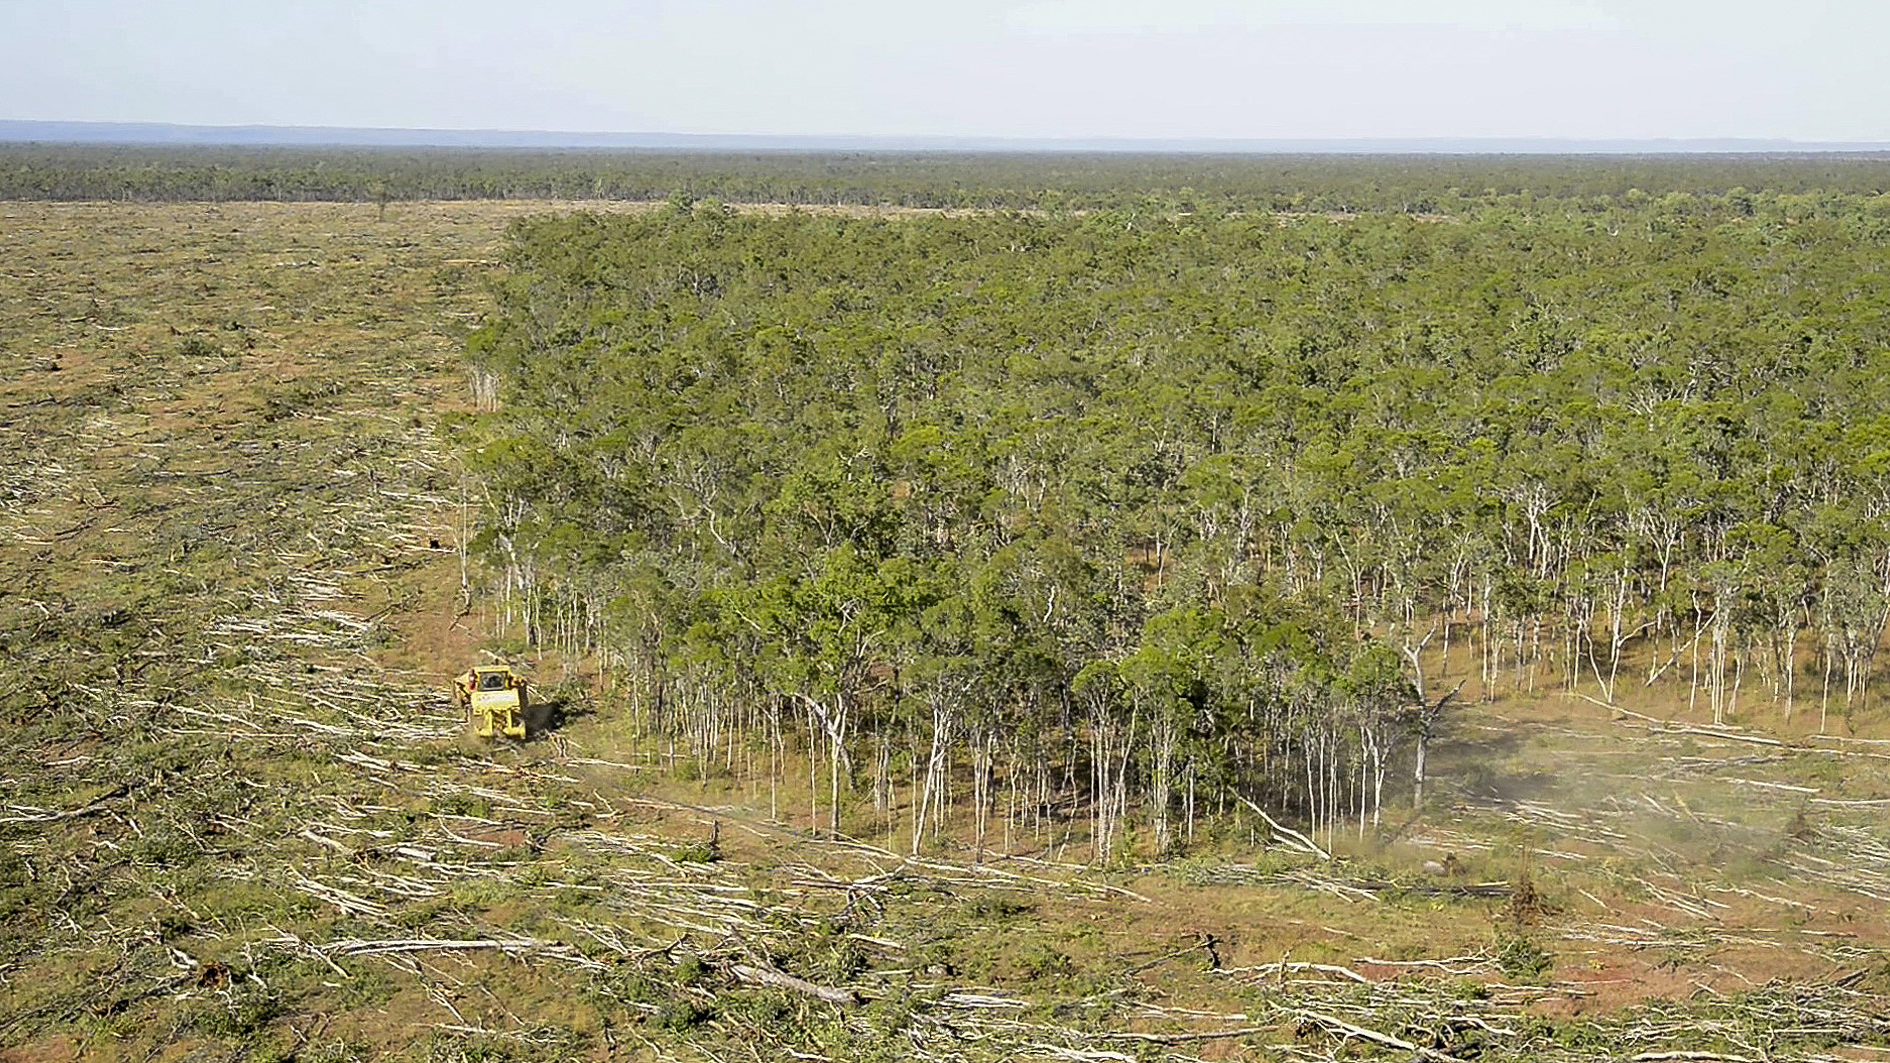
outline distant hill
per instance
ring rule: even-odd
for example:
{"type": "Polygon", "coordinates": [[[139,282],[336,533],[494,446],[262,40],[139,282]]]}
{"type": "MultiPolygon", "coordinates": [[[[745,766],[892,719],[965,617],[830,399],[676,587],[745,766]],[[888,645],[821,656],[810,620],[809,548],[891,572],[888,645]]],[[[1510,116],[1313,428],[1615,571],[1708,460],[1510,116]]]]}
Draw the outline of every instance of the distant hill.
{"type": "Polygon", "coordinates": [[[820,136],[361,128],[306,126],[236,126],[0,120],[0,142],[123,144],[150,145],[412,147],[522,149],[580,149],[746,151],[1118,152],[1297,154],[1755,154],[1823,152],[1890,152],[1890,142],[1807,142],[1771,139],[1590,140],[1557,138],[1337,138],[1333,139],[1037,138],[910,136],[820,136]]]}

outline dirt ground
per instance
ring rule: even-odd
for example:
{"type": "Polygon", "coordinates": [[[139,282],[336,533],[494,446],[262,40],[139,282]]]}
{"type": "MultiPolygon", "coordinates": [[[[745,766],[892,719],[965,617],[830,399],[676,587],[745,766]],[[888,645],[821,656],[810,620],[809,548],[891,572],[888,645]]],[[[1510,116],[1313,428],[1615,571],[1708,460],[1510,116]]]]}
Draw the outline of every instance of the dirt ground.
{"type": "Polygon", "coordinates": [[[1626,714],[1555,692],[1459,709],[1434,755],[1434,802],[1425,816],[1329,837],[1330,863],[1232,829],[1167,864],[1084,866],[1079,849],[977,860],[949,842],[923,860],[902,859],[893,843],[822,838],[807,817],[804,773],[773,794],[750,778],[677,778],[627,727],[622,708],[555,659],[524,662],[568,703],[554,732],[526,744],[481,744],[455,715],[444,683],[500,636],[494,604],[464,590],[465,481],[446,435],[471,398],[457,359],[511,220],[571,204],[490,202],[393,205],[0,203],[0,669],[15,756],[0,771],[0,1059],[472,1058],[1325,1058],[1374,1052],[1430,1058],[1867,1058],[1890,1043],[1883,999],[1890,886],[1890,746],[1790,729],[1788,736],[1670,721],[1651,703],[1626,714]]]}

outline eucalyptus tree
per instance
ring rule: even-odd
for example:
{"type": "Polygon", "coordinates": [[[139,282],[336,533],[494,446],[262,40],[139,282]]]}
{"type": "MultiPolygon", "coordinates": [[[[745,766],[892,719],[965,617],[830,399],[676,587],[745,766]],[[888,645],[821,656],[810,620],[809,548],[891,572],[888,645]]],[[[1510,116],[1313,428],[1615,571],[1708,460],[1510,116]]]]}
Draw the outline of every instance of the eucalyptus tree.
{"type": "MultiPolygon", "coordinates": [[[[1423,789],[1427,757],[1453,699],[1469,686],[1485,701],[1581,690],[1615,703],[1631,681],[1715,719],[1754,714],[1760,677],[1791,714],[1807,653],[1825,658],[1824,681],[1855,711],[1868,701],[1890,604],[1888,325],[1852,308],[1877,305],[1890,230],[1863,200],[1794,199],[1741,178],[1746,193],[1563,202],[1517,182],[1492,196],[1452,196],[1454,220],[1175,214],[1139,196],[1068,196],[1049,213],[873,218],[740,213],[686,196],[642,216],[534,218],[516,229],[495,317],[468,344],[488,400],[461,433],[483,514],[471,552],[488,563],[494,623],[532,645],[607,656],[638,726],[732,766],[739,744],[765,745],[772,773],[804,742],[813,819],[840,830],[859,759],[868,759],[875,814],[895,819],[895,761],[908,757],[911,845],[962,833],[977,851],[1008,842],[1019,817],[1087,819],[1093,856],[1109,859],[1138,822],[1162,851],[1180,848],[1204,808],[1270,806],[1334,834],[1423,789]]],[[[1306,204],[1372,198],[1349,186],[1283,197],[1306,204]]]]}

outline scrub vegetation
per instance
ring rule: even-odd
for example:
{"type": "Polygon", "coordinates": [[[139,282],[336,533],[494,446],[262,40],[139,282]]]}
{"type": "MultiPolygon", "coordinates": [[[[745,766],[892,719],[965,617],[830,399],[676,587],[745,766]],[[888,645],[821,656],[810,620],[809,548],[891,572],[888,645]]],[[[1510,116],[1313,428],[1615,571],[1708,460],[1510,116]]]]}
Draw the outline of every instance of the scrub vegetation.
{"type": "MultiPolygon", "coordinates": [[[[0,202],[0,675],[14,756],[0,772],[0,1058],[1218,1059],[1856,1059],[1889,1046],[1890,843],[1878,656],[1890,569],[1882,503],[1885,213],[1868,160],[1666,162],[1262,161],[1302,203],[1236,181],[1221,207],[1181,199],[1212,182],[1180,160],[1086,161],[1059,185],[1047,160],[937,160],[932,182],[953,205],[1026,211],[733,207],[652,186],[645,203],[416,202],[363,190],[349,203],[0,202]],[[533,677],[532,738],[484,743],[454,714],[449,678],[489,652],[533,677]],[[962,176],[973,166],[1040,168],[1028,202],[962,176]],[[1417,187],[1501,189],[1413,214],[1391,200],[1417,187]],[[1344,217],[1319,198],[1374,186],[1344,217]]],[[[289,176],[279,154],[142,158],[203,198],[186,164],[289,176]]],[[[837,161],[688,159],[724,185],[837,161]]],[[[372,154],[385,179],[431,165],[372,154]]]]}
{"type": "Polygon", "coordinates": [[[678,152],[650,150],[493,150],[115,146],[0,143],[0,199],[55,200],[358,202],[507,199],[662,201],[673,195],[748,204],[978,210],[1087,210],[1150,207],[1172,211],[1463,214],[1495,207],[1602,212],[1672,194],[1723,200],[1736,211],[1777,195],[1806,197],[1799,209],[1837,198],[1880,195],[1887,189],[1882,155],[1730,156],[1577,156],[1561,157],[1122,154],[678,152]]]}

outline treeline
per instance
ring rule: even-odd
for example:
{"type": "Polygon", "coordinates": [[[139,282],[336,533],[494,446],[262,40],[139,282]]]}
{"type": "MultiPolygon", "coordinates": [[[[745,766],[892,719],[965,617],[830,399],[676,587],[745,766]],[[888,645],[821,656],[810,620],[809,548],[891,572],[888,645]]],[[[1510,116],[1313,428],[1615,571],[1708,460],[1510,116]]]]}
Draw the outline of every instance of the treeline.
{"type": "Polygon", "coordinates": [[[1575,691],[1608,703],[1649,688],[1716,720],[1858,709],[1868,696],[1890,603],[1890,214],[1880,202],[1835,215],[1729,217],[1653,203],[1590,214],[1491,210],[1450,222],[1398,216],[1204,218],[1125,210],[1074,216],[765,217],[700,203],[633,217],[555,216],[518,225],[496,317],[469,345],[477,392],[491,410],[462,425],[496,609],[525,641],[605,660],[638,727],[711,764],[818,758],[820,818],[838,825],[848,809],[904,809],[914,845],[955,815],[986,845],[1050,838],[1080,822],[1105,856],[1133,825],[1161,852],[1250,802],[1326,833],[1363,827],[1422,784],[1424,748],[1442,701],[1575,691]]]}
{"type": "Polygon", "coordinates": [[[0,199],[392,202],[461,199],[664,200],[674,193],[735,203],[1077,211],[1143,208],[1217,215],[1235,212],[1466,214],[1489,209],[1607,212],[1677,196],[1667,208],[1737,217],[1756,213],[1841,215],[1890,190],[1890,159],[1880,155],[1548,157],[842,152],[824,153],[214,147],[0,144],[0,199]]]}

